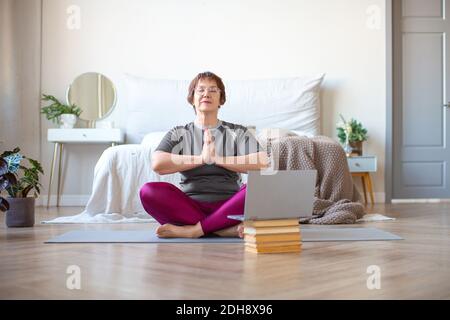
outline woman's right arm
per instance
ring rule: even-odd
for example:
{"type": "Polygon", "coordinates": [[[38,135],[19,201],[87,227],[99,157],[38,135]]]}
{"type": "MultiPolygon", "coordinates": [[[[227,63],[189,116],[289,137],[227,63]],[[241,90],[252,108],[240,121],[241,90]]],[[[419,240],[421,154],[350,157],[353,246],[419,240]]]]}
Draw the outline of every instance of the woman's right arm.
{"type": "Polygon", "coordinates": [[[189,170],[200,166],[204,164],[203,163],[202,155],[182,155],[176,154],[160,151],[155,151],[152,155],[152,170],[161,175],[169,174],[189,170]]]}

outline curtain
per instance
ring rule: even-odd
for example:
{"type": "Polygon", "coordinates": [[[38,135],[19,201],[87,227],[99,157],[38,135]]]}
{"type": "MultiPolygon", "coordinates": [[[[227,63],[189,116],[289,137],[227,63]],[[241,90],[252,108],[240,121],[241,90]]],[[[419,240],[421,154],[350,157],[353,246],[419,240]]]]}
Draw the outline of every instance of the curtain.
{"type": "Polygon", "coordinates": [[[41,36],[42,0],[0,0],[0,153],[6,150],[10,150],[17,146],[21,148],[23,154],[36,159],[40,159],[40,95],[41,61],[41,36]]]}

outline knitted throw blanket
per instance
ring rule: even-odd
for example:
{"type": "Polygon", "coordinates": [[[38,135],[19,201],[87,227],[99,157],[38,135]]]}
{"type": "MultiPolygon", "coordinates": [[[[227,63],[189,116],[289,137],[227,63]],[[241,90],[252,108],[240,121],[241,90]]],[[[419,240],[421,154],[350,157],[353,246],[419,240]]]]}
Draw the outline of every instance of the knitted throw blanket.
{"type": "Polygon", "coordinates": [[[300,219],[300,223],[323,224],[351,224],[364,215],[364,207],[360,202],[360,195],[353,183],[352,177],[349,171],[345,153],[341,146],[336,142],[330,138],[323,136],[319,136],[311,138],[298,136],[283,136],[285,137],[270,138],[261,142],[267,151],[274,170],[317,170],[317,178],[315,190],[315,197],[313,209],[313,217],[300,219]]]}

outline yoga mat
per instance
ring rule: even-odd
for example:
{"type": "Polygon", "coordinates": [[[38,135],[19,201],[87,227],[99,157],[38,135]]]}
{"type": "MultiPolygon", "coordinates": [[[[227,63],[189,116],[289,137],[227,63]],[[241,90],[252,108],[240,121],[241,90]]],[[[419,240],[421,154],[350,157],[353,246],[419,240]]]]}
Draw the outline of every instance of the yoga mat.
{"type": "MultiPolygon", "coordinates": [[[[159,238],[155,235],[153,230],[144,230],[74,230],[55,237],[44,243],[243,243],[243,239],[237,238],[207,237],[194,239],[184,238],[159,238]]],[[[374,228],[322,228],[301,228],[302,242],[359,241],[402,240],[402,238],[391,233],[374,228]]]]}

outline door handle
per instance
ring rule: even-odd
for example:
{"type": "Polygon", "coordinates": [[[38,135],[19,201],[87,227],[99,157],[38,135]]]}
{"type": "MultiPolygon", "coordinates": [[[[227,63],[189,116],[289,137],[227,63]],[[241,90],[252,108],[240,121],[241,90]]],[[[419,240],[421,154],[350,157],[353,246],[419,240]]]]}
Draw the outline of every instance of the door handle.
{"type": "Polygon", "coordinates": [[[443,105],[443,107],[450,108],[450,102],[448,103],[443,105]]]}

